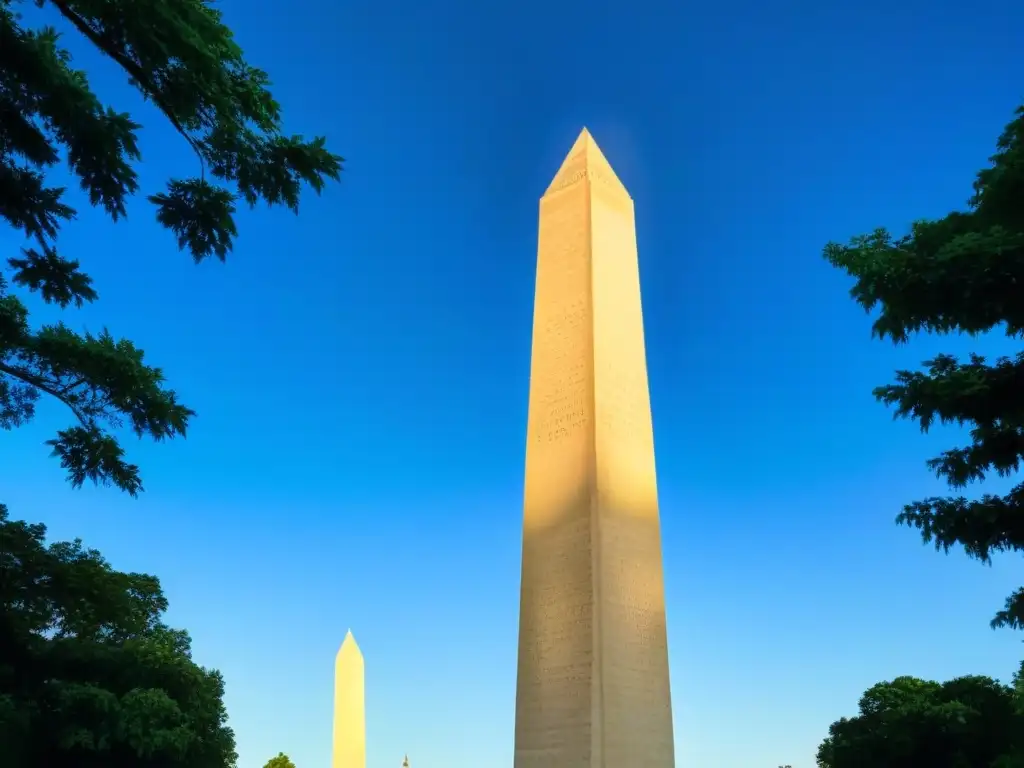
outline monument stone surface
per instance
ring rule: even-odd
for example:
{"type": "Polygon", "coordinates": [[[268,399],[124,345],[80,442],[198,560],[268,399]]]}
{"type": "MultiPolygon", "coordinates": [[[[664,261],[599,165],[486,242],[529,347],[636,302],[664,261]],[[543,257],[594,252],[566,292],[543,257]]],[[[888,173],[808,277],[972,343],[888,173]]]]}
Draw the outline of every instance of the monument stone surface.
{"type": "Polygon", "coordinates": [[[333,736],[332,755],[332,768],[366,768],[366,739],[364,661],[362,654],[350,630],[346,635],[336,656],[335,665],[333,736]]]}
{"type": "Polygon", "coordinates": [[[645,353],[633,201],[587,130],[583,130],[541,199],[528,416],[514,768],[673,768],[674,756],[659,515],[652,425],[645,353]]]}

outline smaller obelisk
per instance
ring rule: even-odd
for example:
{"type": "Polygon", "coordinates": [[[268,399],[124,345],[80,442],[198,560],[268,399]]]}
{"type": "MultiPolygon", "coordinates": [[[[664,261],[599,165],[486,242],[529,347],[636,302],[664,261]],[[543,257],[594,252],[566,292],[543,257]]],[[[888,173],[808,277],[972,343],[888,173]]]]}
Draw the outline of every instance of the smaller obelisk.
{"type": "Polygon", "coordinates": [[[348,631],[336,656],[335,668],[333,740],[332,768],[366,768],[366,745],[364,659],[352,633],[348,631]]]}

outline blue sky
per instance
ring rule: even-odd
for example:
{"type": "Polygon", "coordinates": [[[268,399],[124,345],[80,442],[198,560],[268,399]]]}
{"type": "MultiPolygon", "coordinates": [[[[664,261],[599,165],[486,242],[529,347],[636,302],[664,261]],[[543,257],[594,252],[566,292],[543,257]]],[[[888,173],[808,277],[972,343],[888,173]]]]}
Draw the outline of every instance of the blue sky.
{"type": "MultiPolygon", "coordinates": [[[[369,0],[224,0],[219,4],[252,62],[270,71],[291,133],[324,133],[347,161],[343,182],[303,202],[302,216],[260,208],[240,216],[241,235],[229,263],[191,264],[140,197],[116,227],[87,209],[64,234],[63,248],[93,274],[102,300],[66,320],[135,339],[199,415],[186,442],[129,445],[149,488],[137,502],[108,489],[72,491],[41,443],[70,418],[53,404],[2,443],[3,497],[15,517],[46,521],[54,538],[82,537],[121,568],[158,574],[171,601],[170,622],[192,631],[197,661],[223,670],[243,768],[285,750],[301,768],[329,766],[332,657],[349,627],[363,648],[367,663],[369,768],[397,767],[407,751],[415,768],[497,768],[511,765],[522,487],[537,201],[582,126],[587,125],[635,199],[663,521],[678,765],[809,767],[831,720],[852,712],[866,686],[903,673],[939,679],[972,672],[1008,678],[1021,654],[1020,635],[989,630],[987,622],[1022,578],[1019,559],[982,567],[957,552],[943,558],[892,522],[902,503],[941,490],[923,461],[959,439],[950,429],[925,437],[872,401],[870,389],[938,351],[1007,350],[999,340],[922,339],[900,349],[870,339],[870,319],[846,297],[850,282],[819,258],[825,242],[959,208],[1021,96],[1018,35],[1024,13],[1012,2],[760,3],[744,0],[704,4],[369,0]]],[[[142,185],[151,194],[167,177],[196,171],[184,143],[129,89],[122,74],[71,35],[66,42],[102,97],[144,123],[142,185]]],[[[9,231],[0,240],[9,252],[19,244],[9,231]]]]}

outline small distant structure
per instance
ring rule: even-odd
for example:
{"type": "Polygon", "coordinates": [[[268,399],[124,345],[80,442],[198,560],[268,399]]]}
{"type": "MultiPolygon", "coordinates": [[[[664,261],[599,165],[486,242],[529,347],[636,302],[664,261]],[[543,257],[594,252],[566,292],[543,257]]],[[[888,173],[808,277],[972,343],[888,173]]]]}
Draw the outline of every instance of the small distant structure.
{"type": "Polygon", "coordinates": [[[366,768],[366,741],[364,663],[362,654],[350,630],[346,635],[335,659],[335,678],[332,768],[366,768]]]}
{"type": "Polygon", "coordinates": [[[410,768],[410,765],[408,755],[406,754],[403,760],[402,767],[403,768],[410,768]]]}

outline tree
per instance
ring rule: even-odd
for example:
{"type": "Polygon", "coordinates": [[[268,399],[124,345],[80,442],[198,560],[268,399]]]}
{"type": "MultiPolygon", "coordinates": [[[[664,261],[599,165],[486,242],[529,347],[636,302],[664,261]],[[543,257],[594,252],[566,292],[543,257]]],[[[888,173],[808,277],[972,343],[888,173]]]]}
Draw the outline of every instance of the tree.
{"type": "MultiPolygon", "coordinates": [[[[162,440],[185,435],[191,412],[166,385],[161,370],[146,363],[141,348],[108,332],[78,334],[63,323],[32,329],[25,305],[9,291],[12,285],[63,308],[94,301],[98,295],[91,278],[79,268],[78,260],[58,253],[57,242],[61,224],[74,218],[77,212],[63,201],[64,188],[46,185],[46,177],[63,155],[92,205],[103,209],[115,223],[126,215],[126,200],[137,192],[138,122],[102,102],[90,89],[85,73],[71,68],[71,59],[54,28],[26,29],[15,10],[23,0],[0,0],[0,216],[27,237],[20,256],[7,259],[12,275],[8,282],[0,273],[0,427],[10,430],[32,420],[40,396],[53,396],[69,408],[76,423],[48,442],[75,488],[87,481],[113,485],[135,495],[143,489],[139,468],[125,460],[123,448],[111,431],[126,422],[138,436],[162,440]]],[[[322,136],[309,141],[282,133],[280,108],[268,89],[268,74],[249,65],[210,0],[32,0],[62,18],[123,69],[133,86],[162,113],[196,155],[197,178],[170,179],[165,190],[149,195],[158,222],[173,233],[178,246],[199,262],[212,256],[224,261],[235,239],[235,203],[283,205],[297,213],[303,184],[319,193],[328,179],[339,179],[342,159],[327,150],[322,136]]]]}
{"type": "Polygon", "coordinates": [[[294,764],[290,759],[290,758],[283,753],[279,753],[278,755],[272,758],[265,764],[264,768],[296,768],[294,764]]]}
{"type": "MultiPolygon", "coordinates": [[[[978,172],[967,211],[955,211],[936,221],[918,220],[907,235],[895,239],[885,228],[852,239],[849,245],[827,244],[824,258],[856,279],[850,295],[868,311],[881,308],[873,327],[874,335],[902,344],[915,332],[980,334],[997,329],[1018,341],[1024,329],[1024,106],[1000,137],[990,166],[978,172]]],[[[897,371],[895,384],[874,389],[876,399],[895,408],[895,417],[915,420],[925,432],[936,422],[969,427],[970,445],[945,451],[927,465],[956,492],[993,474],[1011,477],[1018,472],[1024,449],[1024,352],[990,361],[974,353],[965,362],[945,353],[923,363],[925,371],[897,371]]],[[[994,552],[1024,550],[1024,482],[1003,495],[987,493],[971,501],[962,495],[928,498],[905,505],[896,522],[917,528],[925,541],[946,552],[959,543],[969,556],[987,563],[994,552]]],[[[991,625],[1024,628],[1024,590],[1014,591],[991,625]]]]}
{"type": "Polygon", "coordinates": [[[161,621],[168,604],[155,577],[115,571],[97,551],[83,548],[81,541],[45,544],[45,526],[9,520],[6,507],[0,504],[0,750],[5,768],[229,768],[235,766],[234,735],[226,725],[223,681],[218,672],[201,668],[191,659],[189,634],[170,628],[161,621]]]}
{"type": "MultiPolygon", "coordinates": [[[[1014,690],[987,677],[974,676],[955,679],[941,684],[910,677],[900,677],[890,682],[880,683],[867,690],[859,702],[859,714],[852,718],[842,718],[830,726],[829,735],[819,747],[817,761],[819,768],[916,768],[1018,768],[1024,765],[1024,715],[1014,690]]],[[[1023,665],[1014,682],[1019,686],[1024,680],[1023,665]]]]}

